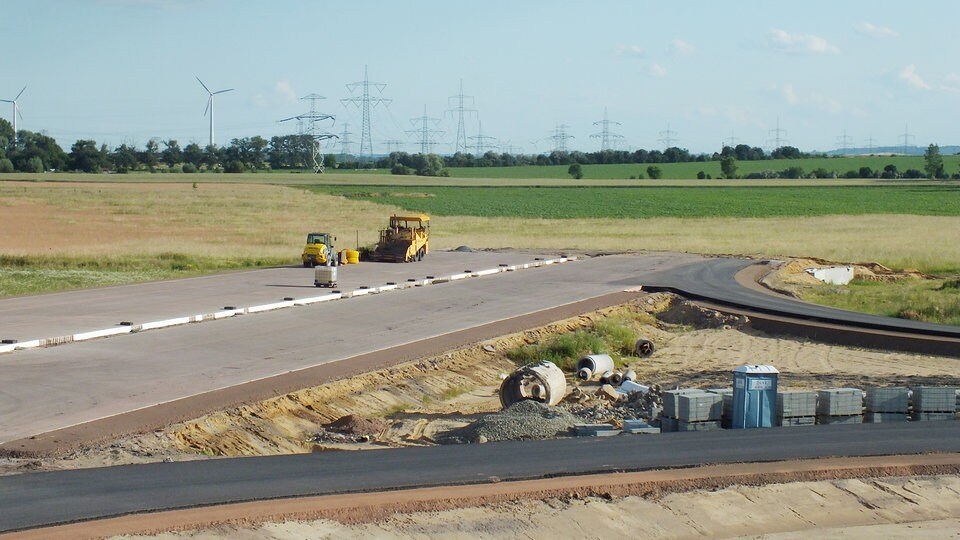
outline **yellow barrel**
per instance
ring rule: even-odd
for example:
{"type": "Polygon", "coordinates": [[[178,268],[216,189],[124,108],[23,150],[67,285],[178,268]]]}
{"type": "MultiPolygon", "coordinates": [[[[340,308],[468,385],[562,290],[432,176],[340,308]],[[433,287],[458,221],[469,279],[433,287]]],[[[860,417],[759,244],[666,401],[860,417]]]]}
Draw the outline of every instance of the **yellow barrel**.
{"type": "Polygon", "coordinates": [[[360,252],[355,250],[345,249],[346,255],[346,264],[359,264],[360,260],[360,252]]]}

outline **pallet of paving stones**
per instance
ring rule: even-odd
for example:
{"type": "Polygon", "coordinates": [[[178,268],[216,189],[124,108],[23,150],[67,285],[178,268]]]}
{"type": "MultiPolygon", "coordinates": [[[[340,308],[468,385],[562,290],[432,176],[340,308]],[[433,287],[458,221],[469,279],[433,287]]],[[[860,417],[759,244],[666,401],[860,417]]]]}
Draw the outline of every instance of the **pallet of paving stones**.
{"type": "Polygon", "coordinates": [[[912,404],[914,412],[956,412],[957,408],[957,389],[954,387],[913,387],[912,404]]]}
{"type": "Polygon", "coordinates": [[[880,413],[898,413],[905,414],[909,411],[910,391],[907,387],[874,387],[866,389],[865,394],[864,405],[867,412],[880,413]]]}
{"type": "Polygon", "coordinates": [[[857,414],[855,415],[820,415],[816,416],[817,424],[823,425],[842,424],[859,424],[863,423],[863,414],[857,414]]]}
{"type": "Polygon", "coordinates": [[[788,391],[786,392],[778,392],[777,397],[777,418],[798,417],[812,417],[817,415],[817,392],[813,391],[788,391]]]}
{"type": "Polygon", "coordinates": [[[869,411],[864,414],[864,423],[883,423],[902,422],[906,422],[910,420],[910,415],[906,413],[882,412],[871,412],[869,411]]]}
{"type": "Polygon", "coordinates": [[[801,416],[799,417],[784,417],[778,418],[778,426],[785,427],[808,426],[812,426],[816,424],[816,416],[801,416]]]}
{"type": "Polygon", "coordinates": [[[719,420],[713,421],[704,421],[690,422],[679,420],[677,423],[677,432],[691,432],[710,431],[714,431],[722,429],[721,423],[719,420]]]}
{"type": "Polygon", "coordinates": [[[863,411],[863,394],[860,389],[850,388],[833,388],[835,389],[819,390],[817,393],[817,416],[821,417],[843,416],[860,415],[863,411]]]}

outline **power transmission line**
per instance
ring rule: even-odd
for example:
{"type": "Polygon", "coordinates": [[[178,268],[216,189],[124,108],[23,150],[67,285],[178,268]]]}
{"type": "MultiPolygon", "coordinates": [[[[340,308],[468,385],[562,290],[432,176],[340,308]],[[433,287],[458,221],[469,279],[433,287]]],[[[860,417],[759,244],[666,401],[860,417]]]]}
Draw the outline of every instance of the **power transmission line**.
{"type": "Polygon", "coordinates": [[[777,120],[776,128],[768,131],[773,134],[773,139],[768,139],[768,143],[772,141],[774,144],[774,150],[781,148],[785,144],[789,142],[789,141],[781,137],[787,133],[787,131],[780,128],[779,116],[778,115],[777,120]]]}
{"type": "Polygon", "coordinates": [[[495,141],[496,138],[484,135],[482,131],[482,123],[478,119],[479,126],[478,131],[478,135],[470,137],[468,138],[475,141],[476,154],[478,157],[483,155],[487,149],[491,150],[496,149],[496,145],[491,144],[487,145],[487,141],[495,141]]]}
{"type": "Polygon", "coordinates": [[[576,137],[568,134],[566,131],[570,126],[563,124],[558,124],[555,129],[554,134],[546,138],[553,140],[554,144],[554,152],[567,152],[567,141],[576,137]]]}
{"type": "Polygon", "coordinates": [[[666,130],[659,132],[660,137],[658,141],[664,144],[666,149],[674,146],[674,144],[677,140],[676,138],[677,132],[671,130],[668,122],[666,130]]]}
{"type": "Polygon", "coordinates": [[[384,140],[383,143],[387,148],[387,153],[390,154],[394,152],[398,152],[403,144],[403,141],[396,139],[384,140]]]}
{"type": "Polygon", "coordinates": [[[410,119],[411,123],[416,127],[412,130],[405,131],[412,135],[419,135],[420,152],[423,154],[428,154],[436,143],[435,138],[438,135],[442,135],[444,132],[440,130],[430,128],[431,125],[436,126],[440,125],[440,120],[435,118],[427,117],[426,106],[424,104],[424,112],[422,116],[418,118],[410,119]]]}
{"type": "Polygon", "coordinates": [[[867,138],[865,142],[866,142],[868,149],[868,153],[873,153],[875,139],[871,136],[867,138]]]}
{"type": "Polygon", "coordinates": [[[736,144],[736,142],[741,139],[739,139],[735,137],[733,132],[732,131],[730,137],[724,140],[722,140],[722,146],[728,146],[732,148],[734,148],[736,144]]]}
{"type": "Polygon", "coordinates": [[[369,157],[373,156],[371,120],[371,109],[381,104],[387,107],[392,100],[380,97],[386,84],[370,81],[368,77],[367,67],[365,64],[364,73],[364,80],[345,85],[352,94],[356,89],[361,89],[360,95],[348,98],[340,99],[343,104],[351,103],[357,106],[361,111],[361,139],[359,155],[369,157]],[[371,97],[371,87],[379,94],[371,97]]]}
{"type": "Polygon", "coordinates": [[[847,150],[849,146],[852,141],[852,137],[848,137],[846,130],[844,130],[843,134],[837,137],[837,143],[839,147],[840,145],[842,155],[846,155],[848,153],[847,150]]]}
{"type": "Polygon", "coordinates": [[[340,135],[340,139],[341,155],[346,156],[350,154],[350,146],[354,142],[349,138],[353,133],[348,131],[349,127],[349,123],[344,122],[343,126],[343,130],[340,135]]]}
{"type": "Polygon", "coordinates": [[[469,100],[472,105],[474,102],[474,96],[463,95],[463,82],[461,78],[460,83],[460,91],[458,95],[448,97],[448,104],[450,100],[456,100],[457,106],[452,109],[448,109],[445,113],[456,113],[458,121],[457,132],[455,147],[455,152],[467,152],[467,142],[465,122],[465,113],[477,113],[476,109],[471,109],[465,108],[465,101],[469,100]]]}
{"type": "Polygon", "coordinates": [[[590,138],[601,138],[601,151],[604,152],[612,149],[611,144],[611,140],[622,140],[624,136],[610,131],[610,125],[622,125],[618,122],[612,121],[608,119],[607,109],[605,106],[603,120],[595,122],[592,124],[602,126],[600,133],[591,134],[590,138]]]}
{"type": "Polygon", "coordinates": [[[308,135],[312,141],[311,150],[311,155],[312,167],[315,173],[323,173],[325,169],[322,158],[318,159],[320,155],[320,142],[333,138],[337,138],[337,136],[331,133],[321,131],[320,127],[320,123],[329,120],[335,121],[335,117],[331,114],[319,112],[316,107],[317,101],[322,100],[327,98],[314,93],[312,93],[301,98],[301,100],[309,100],[311,104],[308,112],[296,116],[283,119],[279,122],[284,122],[292,120],[297,120],[298,126],[298,131],[300,135],[308,135]]]}
{"type": "Polygon", "coordinates": [[[903,155],[907,155],[908,151],[908,147],[910,139],[914,137],[908,133],[908,124],[905,124],[904,134],[900,136],[903,142],[903,155]]]}

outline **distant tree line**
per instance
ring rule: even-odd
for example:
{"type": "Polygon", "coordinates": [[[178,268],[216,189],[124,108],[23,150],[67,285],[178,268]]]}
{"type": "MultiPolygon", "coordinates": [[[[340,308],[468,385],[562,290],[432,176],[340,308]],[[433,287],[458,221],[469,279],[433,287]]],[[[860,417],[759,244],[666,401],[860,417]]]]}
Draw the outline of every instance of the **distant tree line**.
{"type": "MultiPolygon", "coordinates": [[[[268,140],[258,136],[232,139],[227,146],[201,146],[194,141],[182,147],[177,140],[150,139],[142,149],[124,143],[112,149],[93,140],[78,139],[66,153],[51,136],[20,129],[15,138],[10,122],[0,118],[0,172],[29,172],[62,171],[127,173],[134,171],[195,173],[207,171],[234,173],[272,169],[312,169],[313,141],[309,135],[274,136],[268,140]]],[[[557,165],[566,166],[573,177],[583,177],[583,165],[606,164],[650,164],[646,169],[649,178],[659,178],[662,172],[658,164],[719,161],[724,178],[738,178],[736,162],[821,157],[828,155],[805,153],[793,146],[783,146],[769,153],[758,147],[740,144],[735,146],[724,146],[721,152],[692,154],[687,149],[671,147],[662,151],[640,149],[633,151],[610,150],[594,152],[558,151],[538,155],[489,152],[478,155],[460,152],[448,156],[396,152],[371,160],[361,160],[354,156],[342,156],[339,163],[334,153],[323,156],[323,164],[329,168],[355,169],[371,167],[388,170],[397,175],[447,176],[447,167],[500,167],[557,165]]],[[[947,178],[938,146],[930,145],[925,154],[925,170],[909,169],[901,172],[892,164],[879,171],[864,167],[838,175],[848,178],[947,178]]],[[[838,176],[835,172],[820,168],[807,172],[798,167],[749,173],[745,178],[829,178],[838,176]]],[[[702,172],[697,177],[709,177],[702,172]]]]}

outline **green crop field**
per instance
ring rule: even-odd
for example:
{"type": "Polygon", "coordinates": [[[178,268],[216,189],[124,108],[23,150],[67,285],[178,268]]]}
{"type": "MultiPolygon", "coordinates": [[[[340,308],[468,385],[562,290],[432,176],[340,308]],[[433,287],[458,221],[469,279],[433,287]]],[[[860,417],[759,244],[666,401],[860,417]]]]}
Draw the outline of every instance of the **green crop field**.
{"type": "Polygon", "coordinates": [[[485,217],[553,218],[655,218],[660,217],[693,218],[731,217],[750,218],[841,215],[900,214],[935,216],[960,216],[960,189],[956,185],[892,186],[820,186],[806,187],[571,187],[457,187],[435,186],[376,187],[372,186],[311,186],[312,191],[395,206],[409,210],[441,216],[463,215],[485,217]]]}
{"type": "MultiPolygon", "coordinates": [[[[781,171],[791,167],[800,167],[807,174],[819,168],[834,172],[839,176],[851,170],[857,171],[862,167],[869,167],[873,170],[881,170],[892,163],[900,172],[910,169],[923,170],[924,160],[922,156],[857,156],[856,157],[816,158],[752,161],[737,161],[737,172],[740,177],[751,173],[766,171],[781,171]]],[[[699,162],[650,164],[604,164],[583,166],[584,179],[613,179],[648,178],[647,167],[653,165],[660,168],[664,179],[695,179],[700,171],[714,178],[721,176],[720,161],[715,161],[699,162]]],[[[448,168],[450,176],[456,178],[570,178],[567,165],[550,166],[487,167],[483,168],[448,168]]],[[[960,172],[960,155],[944,156],[945,168],[950,175],[960,172]]]]}

